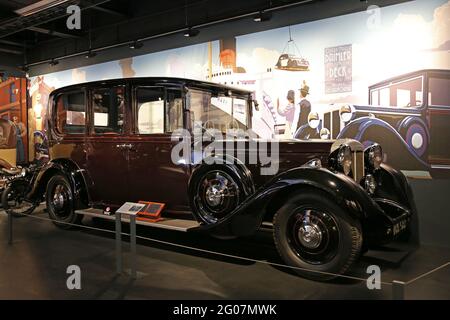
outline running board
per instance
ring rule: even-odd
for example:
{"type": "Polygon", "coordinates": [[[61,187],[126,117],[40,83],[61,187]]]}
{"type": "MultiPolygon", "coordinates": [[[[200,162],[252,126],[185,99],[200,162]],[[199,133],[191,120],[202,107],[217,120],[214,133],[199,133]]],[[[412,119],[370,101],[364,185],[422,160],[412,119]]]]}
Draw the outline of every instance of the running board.
{"type": "MultiPolygon", "coordinates": [[[[196,220],[179,219],[163,218],[161,220],[156,222],[143,221],[137,219],[136,222],[137,225],[141,225],[164,229],[186,232],[193,230],[199,227],[200,225],[196,220]]],[[[76,209],[75,213],[81,215],[88,216],[110,220],[115,220],[115,214],[107,215],[103,213],[103,210],[99,209],[91,208],[87,208],[89,209],[77,210],[76,209]]],[[[121,221],[129,224],[130,219],[122,216],[121,221]]]]}

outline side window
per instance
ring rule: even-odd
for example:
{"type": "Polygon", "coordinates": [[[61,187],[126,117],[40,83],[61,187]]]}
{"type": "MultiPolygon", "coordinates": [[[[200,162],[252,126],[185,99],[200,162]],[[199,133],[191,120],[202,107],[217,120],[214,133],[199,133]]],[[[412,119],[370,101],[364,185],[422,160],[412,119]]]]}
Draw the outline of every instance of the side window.
{"type": "Polygon", "coordinates": [[[381,105],[379,103],[379,91],[377,90],[372,90],[371,93],[371,103],[369,103],[373,106],[377,106],[381,105]]]}
{"type": "Polygon", "coordinates": [[[428,104],[434,106],[441,106],[450,107],[450,90],[449,92],[450,84],[450,79],[446,78],[429,78],[429,83],[428,104]]]}
{"type": "Polygon", "coordinates": [[[136,95],[137,101],[137,133],[142,134],[149,134],[164,133],[164,88],[139,88],[136,95]]]}
{"type": "Polygon", "coordinates": [[[58,96],[56,102],[56,128],[59,133],[68,134],[80,134],[85,132],[86,115],[85,96],[84,92],[81,91],[77,92],[65,93],[58,96]]]}
{"type": "Polygon", "coordinates": [[[137,133],[142,134],[157,134],[173,132],[175,130],[179,128],[183,128],[183,106],[181,92],[177,90],[166,90],[162,87],[142,87],[137,89],[136,97],[137,101],[137,133]]]}
{"type": "Polygon", "coordinates": [[[125,101],[124,94],[125,88],[122,86],[117,87],[93,89],[91,93],[94,118],[94,132],[97,134],[122,134],[124,125],[125,101]]]}

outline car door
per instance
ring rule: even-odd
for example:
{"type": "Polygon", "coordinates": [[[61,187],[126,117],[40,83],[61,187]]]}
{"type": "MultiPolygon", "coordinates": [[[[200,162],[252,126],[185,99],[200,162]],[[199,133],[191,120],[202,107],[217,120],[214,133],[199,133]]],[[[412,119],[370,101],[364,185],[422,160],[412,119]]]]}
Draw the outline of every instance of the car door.
{"type": "Polygon", "coordinates": [[[90,107],[89,118],[89,133],[87,137],[87,151],[86,162],[91,183],[89,188],[91,200],[95,205],[120,205],[128,200],[129,196],[127,185],[128,181],[127,177],[128,169],[127,156],[128,158],[129,144],[128,129],[126,125],[126,113],[128,102],[125,85],[116,85],[118,86],[98,87],[92,87],[89,91],[89,103],[90,107]]]}
{"type": "Polygon", "coordinates": [[[174,163],[171,156],[173,147],[180,141],[172,141],[172,132],[183,127],[183,96],[180,88],[169,88],[161,86],[135,86],[133,90],[134,103],[133,108],[132,148],[129,153],[129,189],[132,201],[150,201],[166,203],[166,211],[187,212],[189,208],[187,190],[190,168],[188,163],[174,163]]]}
{"type": "Polygon", "coordinates": [[[450,78],[448,73],[443,74],[431,74],[428,80],[428,104],[427,115],[429,123],[431,140],[430,142],[429,157],[430,164],[435,168],[450,169],[450,125],[450,93],[449,89],[450,85],[450,78]]]}

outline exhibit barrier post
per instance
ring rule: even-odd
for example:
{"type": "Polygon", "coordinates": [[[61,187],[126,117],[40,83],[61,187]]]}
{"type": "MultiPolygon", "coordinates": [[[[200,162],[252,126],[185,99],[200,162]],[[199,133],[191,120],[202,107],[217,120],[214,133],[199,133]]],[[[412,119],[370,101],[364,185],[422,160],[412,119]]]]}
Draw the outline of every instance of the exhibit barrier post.
{"type": "Polygon", "coordinates": [[[130,219],[130,240],[131,260],[131,276],[133,279],[137,279],[137,260],[136,239],[136,216],[131,214],[130,219]]]}
{"type": "Polygon", "coordinates": [[[116,270],[117,274],[121,274],[123,270],[122,253],[121,231],[121,213],[116,211],[115,216],[115,230],[116,236],[115,234],[116,242],[116,270]]]}
{"type": "Polygon", "coordinates": [[[8,213],[8,244],[11,245],[12,245],[13,239],[13,217],[11,213],[8,213]]]}
{"type": "Polygon", "coordinates": [[[392,299],[395,300],[405,300],[405,283],[401,281],[394,280],[392,283],[392,299]]]}

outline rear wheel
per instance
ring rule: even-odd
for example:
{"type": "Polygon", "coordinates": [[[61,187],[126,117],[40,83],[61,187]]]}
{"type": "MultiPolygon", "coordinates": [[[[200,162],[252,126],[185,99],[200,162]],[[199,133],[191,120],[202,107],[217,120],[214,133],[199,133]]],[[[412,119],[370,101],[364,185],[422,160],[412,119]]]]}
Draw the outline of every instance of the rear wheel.
{"type": "Polygon", "coordinates": [[[74,201],[72,189],[66,177],[62,175],[54,175],[49,181],[47,186],[46,197],[47,211],[48,209],[49,216],[53,221],[55,225],[63,229],[69,229],[74,227],[74,225],[81,222],[82,216],[78,215],[74,212],[74,201]]]}
{"type": "Polygon", "coordinates": [[[319,192],[306,192],[293,197],[274,215],[274,240],[279,254],[288,265],[299,268],[294,270],[300,275],[306,278],[325,281],[335,278],[335,274],[344,274],[351,266],[361,251],[362,239],[360,223],[351,217],[339,206],[325,195],[319,192]]]}

